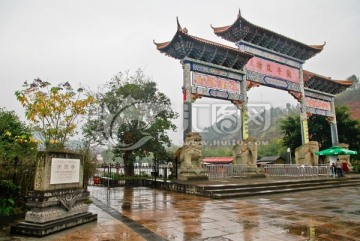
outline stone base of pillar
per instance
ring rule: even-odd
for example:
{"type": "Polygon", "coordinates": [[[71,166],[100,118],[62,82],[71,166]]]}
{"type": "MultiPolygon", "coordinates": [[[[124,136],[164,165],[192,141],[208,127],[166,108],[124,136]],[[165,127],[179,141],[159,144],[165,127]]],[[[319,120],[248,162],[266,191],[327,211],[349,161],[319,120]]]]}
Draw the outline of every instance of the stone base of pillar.
{"type": "Polygon", "coordinates": [[[264,168],[262,167],[247,167],[247,178],[264,178],[266,177],[264,168]]]}
{"type": "Polygon", "coordinates": [[[195,181],[204,180],[208,180],[208,177],[205,170],[201,168],[194,168],[192,169],[179,169],[178,172],[178,180],[183,181],[195,181]]]}

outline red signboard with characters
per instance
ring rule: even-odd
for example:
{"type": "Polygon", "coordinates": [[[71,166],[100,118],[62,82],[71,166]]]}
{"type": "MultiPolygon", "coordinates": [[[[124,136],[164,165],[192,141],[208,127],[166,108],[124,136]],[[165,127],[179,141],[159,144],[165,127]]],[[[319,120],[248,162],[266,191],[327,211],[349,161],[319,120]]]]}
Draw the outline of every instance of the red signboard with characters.
{"type": "Polygon", "coordinates": [[[330,111],[331,109],[331,107],[330,102],[328,102],[312,98],[308,97],[306,97],[306,106],[311,107],[318,109],[330,111]]]}
{"type": "Polygon", "coordinates": [[[240,92],[240,82],[238,81],[223,78],[215,76],[204,74],[193,72],[193,77],[192,81],[195,86],[208,87],[206,88],[221,90],[238,93],[240,92]]]}
{"type": "Polygon", "coordinates": [[[282,64],[281,64],[264,59],[258,57],[254,57],[250,59],[246,65],[246,69],[263,74],[267,76],[275,77],[281,79],[287,80],[291,82],[298,83],[299,83],[299,70],[295,68],[282,64]]]}

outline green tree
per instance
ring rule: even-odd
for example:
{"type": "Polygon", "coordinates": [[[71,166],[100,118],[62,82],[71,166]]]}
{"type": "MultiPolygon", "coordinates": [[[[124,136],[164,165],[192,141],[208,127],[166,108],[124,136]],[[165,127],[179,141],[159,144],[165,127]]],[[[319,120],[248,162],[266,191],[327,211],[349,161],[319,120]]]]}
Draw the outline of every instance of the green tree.
{"type": "MultiPolygon", "coordinates": [[[[4,109],[0,108],[0,162],[6,165],[13,166],[15,158],[18,158],[19,160],[28,159],[32,157],[36,154],[37,148],[37,141],[32,137],[31,130],[29,127],[20,121],[18,116],[12,111],[7,111],[4,109]]],[[[2,171],[6,171],[3,168],[2,171]]]]}
{"type": "MultiPolygon", "coordinates": [[[[339,143],[348,143],[352,149],[359,150],[360,148],[360,124],[359,120],[351,119],[348,107],[344,106],[336,106],[336,116],[338,133],[339,143]]],[[[330,125],[328,120],[325,116],[312,115],[309,119],[309,134],[310,140],[319,142],[320,148],[324,149],[332,146],[331,134],[330,125]]],[[[299,116],[293,115],[288,115],[285,119],[281,120],[280,125],[281,130],[284,135],[283,139],[284,145],[289,147],[293,150],[301,145],[301,137],[300,120],[299,116]]]]}
{"type": "Polygon", "coordinates": [[[78,117],[86,114],[86,108],[96,100],[91,96],[82,97],[83,88],[80,88],[75,91],[68,82],[60,84],[54,87],[50,87],[51,84],[43,81],[39,79],[35,79],[31,84],[25,82],[22,90],[15,92],[16,97],[25,109],[25,117],[33,124],[40,135],[47,150],[54,148],[60,149],[64,149],[65,143],[68,139],[76,134],[76,128],[79,121],[78,117]]]}
{"type": "Polygon", "coordinates": [[[299,115],[291,114],[285,118],[281,120],[280,121],[280,129],[283,135],[283,142],[284,146],[288,147],[292,150],[294,150],[302,144],[301,137],[301,131],[300,120],[299,115]]]}
{"type": "Polygon", "coordinates": [[[164,94],[158,91],[156,84],[143,74],[145,73],[141,70],[137,70],[133,76],[127,72],[116,75],[110,82],[106,84],[105,88],[94,95],[97,99],[99,104],[90,109],[88,121],[83,129],[85,136],[89,138],[97,144],[110,146],[114,154],[119,157],[123,157],[125,168],[125,175],[134,176],[134,166],[135,158],[147,156],[152,152],[157,159],[166,155],[165,146],[170,146],[171,142],[167,134],[167,130],[175,130],[176,126],[171,122],[179,115],[172,110],[170,99],[164,94]]]}
{"type": "Polygon", "coordinates": [[[270,156],[274,156],[278,155],[281,156],[286,157],[286,149],[284,146],[283,141],[280,137],[280,139],[270,139],[267,143],[267,145],[259,145],[258,148],[258,153],[259,157],[270,156]]]}
{"type": "Polygon", "coordinates": [[[4,109],[0,108],[0,166],[2,167],[0,171],[0,216],[13,214],[19,212],[25,208],[24,197],[28,189],[32,188],[33,184],[34,168],[34,161],[33,161],[37,151],[37,141],[35,141],[31,134],[31,130],[27,125],[20,121],[17,115],[12,111],[7,111],[4,109]]]}
{"type": "Polygon", "coordinates": [[[220,146],[203,146],[202,155],[204,157],[217,157],[232,156],[232,146],[224,146],[218,145],[220,146]]]}

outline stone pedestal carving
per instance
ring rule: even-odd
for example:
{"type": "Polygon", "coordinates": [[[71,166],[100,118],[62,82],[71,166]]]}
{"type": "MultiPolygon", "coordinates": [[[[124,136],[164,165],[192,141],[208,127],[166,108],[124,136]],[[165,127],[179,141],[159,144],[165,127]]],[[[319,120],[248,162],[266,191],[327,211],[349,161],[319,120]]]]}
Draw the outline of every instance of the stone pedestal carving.
{"type": "Polygon", "coordinates": [[[250,177],[265,177],[265,173],[263,168],[256,165],[258,155],[257,154],[257,141],[255,137],[248,137],[248,138],[242,141],[241,143],[234,146],[232,151],[233,157],[233,164],[236,165],[242,165],[246,167],[247,171],[247,176],[250,177]]]}
{"type": "Polygon", "coordinates": [[[317,166],[318,164],[318,155],[315,154],[315,152],[319,151],[319,146],[318,142],[314,141],[311,141],[295,149],[295,163],[298,164],[308,166],[317,166]]]}
{"type": "Polygon", "coordinates": [[[88,212],[88,206],[83,202],[88,198],[89,194],[87,190],[83,188],[83,164],[79,155],[66,153],[48,153],[44,152],[39,154],[37,160],[37,164],[35,178],[34,191],[29,192],[27,203],[31,210],[26,213],[25,220],[11,227],[11,233],[38,237],[42,237],[72,227],[89,222],[97,220],[97,215],[88,212]]]}
{"type": "Polygon", "coordinates": [[[176,160],[178,163],[178,180],[209,180],[206,174],[206,170],[202,167],[202,138],[199,133],[195,132],[191,132],[186,135],[185,143],[183,147],[179,148],[176,153],[176,160]]]}

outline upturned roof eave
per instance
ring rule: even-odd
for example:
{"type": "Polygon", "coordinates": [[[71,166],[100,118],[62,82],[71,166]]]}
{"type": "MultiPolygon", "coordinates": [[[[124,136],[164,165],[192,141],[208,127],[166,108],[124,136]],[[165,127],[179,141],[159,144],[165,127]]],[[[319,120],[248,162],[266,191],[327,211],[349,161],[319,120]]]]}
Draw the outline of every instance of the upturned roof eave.
{"type": "MultiPolygon", "coordinates": [[[[163,53],[174,58],[179,59],[183,59],[178,57],[182,54],[177,55],[168,52],[172,50],[170,49],[175,46],[180,39],[185,39],[190,41],[196,44],[206,46],[210,49],[212,48],[218,50],[223,50],[226,56],[225,52],[228,52],[243,59],[245,63],[242,67],[246,64],[247,61],[253,57],[253,55],[245,52],[243,52],[237,48],[232,47],[222,44],[211,41],[195,36],[189,35],[187,32],[186,28],[182,29],[183,28],[178,28],[177,32],[176,32],[171,41],[160,43],[156,43],[154,40],[154,44],[156,45],[157,50],[158,50],[163,53]]],[[[189,57],[187,56],[182,56],[185,57],[189,57]]]]}
{"type": "Polygon", "coordinates": [[[315,77],[320,79],[324,81],[328,81],[331,82],[335,84],[341,85],[345,87],[350,87],[352,84],[352,82],[347,80],[334,80],[329,77],[326,77],[322,75],[318,74],[305,70],[303,70],[304,80],[305,83],[311,79],[315,77]]]}
{"type": "Polygon", "coordinates": [[[335,96],[336,95],[342,92],[351,86],[352,86],[352,82],[351,81],[343,80],[332,80],[331,78],[327,77],[304,70],[303,72],[304,74],[304,87],[309,88],[307,89],[312,90],[324,92],[335,96]]]}

